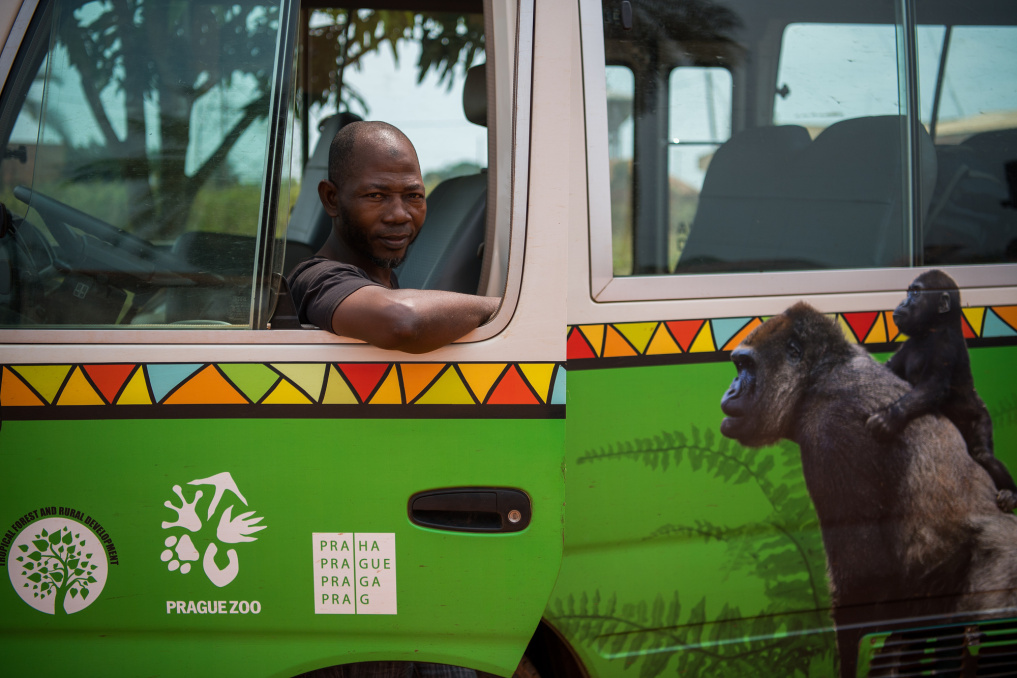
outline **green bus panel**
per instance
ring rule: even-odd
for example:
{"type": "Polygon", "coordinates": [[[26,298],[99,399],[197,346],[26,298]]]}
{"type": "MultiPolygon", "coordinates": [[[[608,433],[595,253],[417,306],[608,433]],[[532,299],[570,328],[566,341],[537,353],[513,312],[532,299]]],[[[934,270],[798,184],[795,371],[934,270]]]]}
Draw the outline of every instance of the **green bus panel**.
{"type": "Polygon", "coordinates": [[[560,419],[243,419],[4,421],[0,433],[0,475],[6,480],[0,506],[7,573],[13,586],[0,586],[0,626],[6,670],[12,675],[141,675],[147,671],[184,675],[291,676],[320,666],[382,658],[467,664],[495,673],[510,675],[535,626],[559,568],[562,538],[564,421],[560,419]],[[532,500],[533,523],[517,533],[481,534],[423,528],[409,522],[407,504],[413,493],[439,488],[476,486],[521,488],[532,500]],[[75,556],[76,583],[57,593],[69,561],[75,556]],[[54,592],[64,598],[64,614],[55,614],[54,592]]]}

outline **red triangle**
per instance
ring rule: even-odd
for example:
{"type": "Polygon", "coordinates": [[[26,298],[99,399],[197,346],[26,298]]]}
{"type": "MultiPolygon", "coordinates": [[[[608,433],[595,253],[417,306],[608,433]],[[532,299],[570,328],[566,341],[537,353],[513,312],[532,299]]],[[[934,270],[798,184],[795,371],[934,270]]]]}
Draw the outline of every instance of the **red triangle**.
{"type": "Polygon", "coordinates": [[[572,328],[568,336],[567,343],[567,359],[577,359],[596,358],[596,355],[589,343],[577,328],[572,328]]]}
{"type": "Polygon", "coordinates": [[[361,401],[365,402],[389,369],[390,365],[386,363],[356,363],[354,364],[338,364],[337,366],[350,382],[361,401]]]}
{"type": "Polygon", "coordinates": [[[879,315],[879,312],[863,312],[859,313],[844,313],[842,316],[854,333],[858,342],[864,342],[865,338],[873,326],[879,315]]]}
{"type": "Polygon", "coordinates": [[[134,371],[136,366],[132,364],[103,364],[101,365],[84,365],[83,368],[92,382],[103,396],[107,403],[112,403],[124,384],[134,371]]]}
{"type": "Polygon", "coordinates": [[[528,386],[515,365],[511,365],[494,389],[486,402],[488,404],[541,404],[528,386]]]}
{"type": "Polygon", "coordinates": [[[963,335],[965,339],[973,339],[977,338],[977,334],[973,330],[970,325],[966,317],[961,313],[961,319],[962,329],[963,335]]]}
{"type": "Polygon", "coordinates": [[[683,351],[687,352],[698,333],[706,320],[686,320],[684,321],[671,321],[664,323],[670,332],[683,351]]]}

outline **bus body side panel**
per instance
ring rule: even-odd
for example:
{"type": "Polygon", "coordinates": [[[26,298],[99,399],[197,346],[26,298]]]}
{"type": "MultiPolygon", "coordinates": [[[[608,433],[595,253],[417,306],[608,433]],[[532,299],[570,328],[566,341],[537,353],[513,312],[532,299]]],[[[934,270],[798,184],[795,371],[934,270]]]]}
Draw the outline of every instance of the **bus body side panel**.
{"type": "MultiPolygon", "coordinates": [[[[568,486],[565,558],[545,618],[570,644],[592,676],[720,675],[775,676],[834,674],[837,658],[823,544],[816,515],[803,478],[798,447],[789,441],[754,451],[720,435],[720,400],[736,373],[726,355],[760,319],[729,319],[570,327],[570,400],[567,445],[568,486]]],[[[971,349],[975,385],[993,415],[997,456],[1011,468],[1017,467],[1017,420],[1012,412],[1017,398],[1012,376],[1017,368],[1017,352],[1010,327],[1008,345],[971,349]]],[[[889,353],[874,356],[884,362],[889,353]]]]}
{"type": "MultiPolygon", "coordinates": [[[[7,662],[14,672],[56,674],[73,664],[103,669],[103,675],[136,675],[163,665],[179,675],[247,675],[255,665],[263,675],[292,675],[321,666],[379,658],[428,661],[475,666],[493,672],[510,674],[550,591],[533,589],[554,580],[561,539],[561,473],[562,419],[383,419],[274,418],[267,404],[265,418],[235,419],[220,417],[199,418],[4,421],[0,439],[0,462],[7,485],[1,505],[8,584],[0,595],[7,662]],[[532,501],[533,522],[521,532],[465,532],[426,528],[409,522],[409,497],[426,489],[519,488],[532,501]],[[51,652],[55,636],[60,636],[60,653],[51,652]],[[527,592],[506,600],[506,591],[527,592]],[[102,657],[118,658],[107,666],[102,657]]],[[[4,380],[17,378],[5,367],[4,380]]]]}

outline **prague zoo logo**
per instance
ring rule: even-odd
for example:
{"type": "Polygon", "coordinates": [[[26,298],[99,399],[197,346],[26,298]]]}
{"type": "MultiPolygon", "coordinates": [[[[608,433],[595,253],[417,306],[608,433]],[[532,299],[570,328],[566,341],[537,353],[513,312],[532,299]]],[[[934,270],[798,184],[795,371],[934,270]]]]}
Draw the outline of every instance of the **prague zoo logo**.
{"type": "Polygon", "coordinates": [[[73,614],[87,607],[98,598],[106,583],[109,566],[106,549],[99,537],[81,522],[65,517],[52,517],[36,521],[24,528],[11,545],[12,562],[8,562],[9,575],[14,588],[23,600],[36,610],[53,615],[73,614]]]}

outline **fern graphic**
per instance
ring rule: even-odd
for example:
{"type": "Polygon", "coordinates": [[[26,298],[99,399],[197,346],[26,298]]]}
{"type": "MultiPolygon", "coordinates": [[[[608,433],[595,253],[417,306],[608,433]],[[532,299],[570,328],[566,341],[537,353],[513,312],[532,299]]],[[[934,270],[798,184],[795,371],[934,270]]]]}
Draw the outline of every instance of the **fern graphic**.
{"type": "Polygon", "coordinates": [[[684,612],[679,592],[657,595],[654,600],[620,604],[615,594],[604,600],[599,590],[553,601],[548,612],[552,622],[574,642],[590,645],[601,655],[620,662],[627,669],[639,663],[639,678],[655,678],[671,666],[678,675],[771,676],[810,676],[810,666],[820,661],[831,667],[834,654],[833,635],[814,631],[830,627],[824,557],[818,523],[802,477],[797,447],[786,442],[774,448],[748,449],[709,430],[692,427],[690,435],[677,431],[617,443],[585,452],[576,460],[580,464],[627,460],[643,463],[650,470],[664,472],[687,463],[693,471],[705,473],[732,485],[755,483],[772,509],[757,522],[728,527],[700,519],[691,524],[666,524],[655,530],[644,539],[681,538],[723,542],[727,549],[727,567],[732,572],[751,574],[762,580],[768,603],[763,610],[747,618],[738,607],[726,604],[708,619],[706,596],[684,612]]]}

